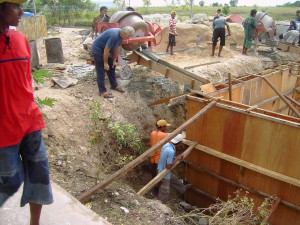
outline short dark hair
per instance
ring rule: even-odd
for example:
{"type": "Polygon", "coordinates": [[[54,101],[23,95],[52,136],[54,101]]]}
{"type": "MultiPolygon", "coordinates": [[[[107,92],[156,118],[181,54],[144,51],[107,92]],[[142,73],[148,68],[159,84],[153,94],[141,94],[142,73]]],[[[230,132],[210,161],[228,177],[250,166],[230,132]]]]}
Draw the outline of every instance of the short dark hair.
{"type": "Polygon", "coordinates": [[[251,16],[254,16],[257,12],[257,10],[256,9],[252,9],[250,13],[251,16]]]}
{"type": "Polygon", "coordinates": [[[221,9],[218,9],[217,12],[221,12],[221,9]]]}
{"type": "Polygon", "coordinates": [[[129,6],[126,8],[126,11],[135,11],[133,7],[129,6]]]}
{"type": "Polygon", "coordinates": [[[2,2],[4,3],[0,3],[0,9],[5,9],[7,4],[7,2],[2,2]]]}
{"type": "Polygon", "coordinates": [[[103,7],[100,7],[100,11],[107,10],[109,9],[105,6],[101,6],[103,7]]]}

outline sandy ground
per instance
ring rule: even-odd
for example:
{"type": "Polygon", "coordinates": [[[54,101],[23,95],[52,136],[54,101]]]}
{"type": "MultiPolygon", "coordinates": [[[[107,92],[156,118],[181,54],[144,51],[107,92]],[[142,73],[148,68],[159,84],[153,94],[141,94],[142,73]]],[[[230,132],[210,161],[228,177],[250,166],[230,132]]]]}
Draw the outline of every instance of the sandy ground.
{"type": "MultiPolygon", "coordinates": [[[[92,78],[81,79],[76,85],[65,89],[58,88],[52,84],[51,79],[47,79],[45,83],[34,94],[40,98],[51,97],[56,99],[54,108],[46,107],[43,110],[47,127],[44,131],[44,136],[48,150],[51,173],[51,178],[74,196],[78,197],[98,182],[107,178],[109,174],[119,169],[126,163],[129,156],[121,149],[114,138],[106,129],[100,128],[101,134],[101,143],[93,146],[89,140],[90,135],[94,130],[90,115],[89,105],[98,100],[101,105],[101,111],[99,116],[109,117],[111,121],[132,124],[139,130],[141,137],[148,148],[149,135],[154,126],[156,119],[165,118],[173,124],[169,131],[176,129],[184,120],[184,107],[169,108],[164,105],[151,108],[147,105],[152,101],[182,93],[179,85],[146,68],[131,63],[133,71],[132,81],[127,88],[127,92],[123,94],[113,91],[114,99],[110,100],[103,99],[98,96],[96,79],[92,78]]],[[[148,163],[144,163],[132,172],[128,173],[125,177],[94,196],[90,201],[93,210],[113,224],[183,224],[173,218],[175,214],[167,207],[161,204],[156,200],[151,200],[137,196],[136,192],[150,180],[147,170],[148,163]],[[126,214],[119,208],[122,206],[128,208],[131,214],[126,214]]],[[[188,26],[186,28],[180,27],[181,34],[177,37],[178,44],[175,48],[175,56],[161,54],[163,59],[178,66],[183,67],[206,63],[215,63],[207,66],[199,66],[189,70],[194,73],[217,83],[225,80],[229,72],[236,76],[245,75],[246,72],[257,72],[275,64],[262,61],[271,59],[262,57],[242,56],[240,50],[232,50],[229,46],[225,46],[221,57],[209,57],[211,45],[209,35],[199,46],[195,44],[200,35],[198,29],[188,26]]],[[[85,56],[80,49],[83,38],[79,34],[80,28],[61,28],[60,33],[52,36],[61,37],[66,65],[86,66],[85,56]]],[[[46,55],[44,43],[42,39],[37,42],[41,65],[46,66],[46,55]]],[[[178,199],[174,198],[169,205],[179,213],[178,199]]],[[[166,45],[164,41],[154,51],[158,53],[164,53],[166,45]]],[[[65,69],[54,74],[55,78],[68,74],[65,69]]],[[[295,59],[296,55],[285,55],[279,57],[295,59]]],[[[201,27],[201,32],[209,28],[201,27]]],[[[153,198],[150,194],[146,197],[153,198]]]]}

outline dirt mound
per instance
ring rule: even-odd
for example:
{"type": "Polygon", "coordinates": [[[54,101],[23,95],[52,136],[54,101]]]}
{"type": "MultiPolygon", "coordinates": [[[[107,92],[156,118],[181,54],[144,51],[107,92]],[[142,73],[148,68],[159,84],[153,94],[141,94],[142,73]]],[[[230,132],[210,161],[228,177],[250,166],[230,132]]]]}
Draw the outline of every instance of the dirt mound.
{"type": "MultiPolygon", "coordinates": [[[[203,43],[209,41],[211,41],[212,35],[212,29],[205,25],[201,24],[191,24],[179,23],[178,22],[176,30],[177,29],[178,36],[176,36],[176,49],[182,49],[186,48],[189,44],[191,44],[195,46],[198,39],[203,35],[205,35],[202,40],[203,43]]],[[[168,27],[164,27],[163,30],[163,39],[160,45],[159,45],[155,47],[155,51],[160,52],[165,52],[168,43],[169,29],[168,27]]]]}

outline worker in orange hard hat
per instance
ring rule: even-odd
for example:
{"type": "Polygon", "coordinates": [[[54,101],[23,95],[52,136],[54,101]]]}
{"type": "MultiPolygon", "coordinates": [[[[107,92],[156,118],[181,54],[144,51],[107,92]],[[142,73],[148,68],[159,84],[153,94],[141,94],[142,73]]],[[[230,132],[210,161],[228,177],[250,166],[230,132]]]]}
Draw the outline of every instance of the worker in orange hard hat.
{"type": "MultiPolygon", "coordinates": [[[[156,122],[156,130],[152,131],[150,137],[150,143],[151,147],[152,147],[160,141],[164,139],[168,134],[166,132],[167,127],[171,126],[170,125],[166,120],[161,119],[156,122]]],[[[150,156],[151,164],[151,170],[152,178],[154,178],[157,174],[157,165],[159,161],[160,153],[162,149],[162,147],[160,147],[150,156]]],[[[158,192],[158,187],[156,187],[155,186],[154,191],[158,192]]]]}
{"type": "Polygon", "coordinates": [[[171,18],[169,22],[169,41],[167,46],[166,53],[168,53],[170,48],[170,55],[171,55],[175,54],[173,52],[173,48],[176,44],[176,41],[175,36],[177,36],[176,26],[176,22],[175,17],[176,17],[176,13],[175,11],[171,11],[171,18]]]}

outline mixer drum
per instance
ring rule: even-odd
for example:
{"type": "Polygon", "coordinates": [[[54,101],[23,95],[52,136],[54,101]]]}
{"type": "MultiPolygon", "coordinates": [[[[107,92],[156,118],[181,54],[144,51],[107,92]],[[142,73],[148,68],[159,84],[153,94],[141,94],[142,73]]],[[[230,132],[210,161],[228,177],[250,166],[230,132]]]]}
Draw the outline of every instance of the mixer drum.
{"type": "MultiPolygon", "coordinates": [[[[130,11],[116,11],[110,18],[109,22],[112,23],[118,23],[120,28],[122,28],[126,26],[130,26],[134,28],[135,32],[134,37],[143,37],[148,36],[149,30],[148,24],[143,20],[141,15],[139,13],[130,11]]],[[[138,49],[143,43],[133,43],[131,44],[123,44],[122,46],[125,50],[129,51],[138,49]]]]}

